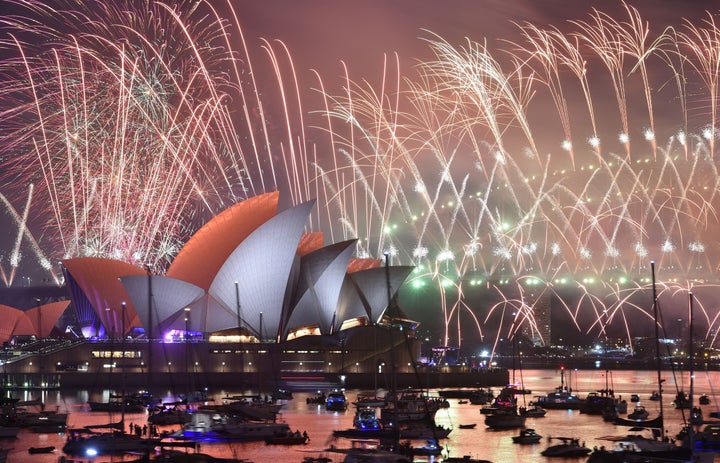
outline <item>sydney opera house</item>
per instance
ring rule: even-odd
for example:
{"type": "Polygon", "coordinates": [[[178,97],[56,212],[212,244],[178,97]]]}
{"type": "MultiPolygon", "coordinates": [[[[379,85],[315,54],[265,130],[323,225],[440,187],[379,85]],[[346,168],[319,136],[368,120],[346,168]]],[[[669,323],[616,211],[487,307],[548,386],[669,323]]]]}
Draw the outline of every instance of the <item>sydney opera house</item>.
{"type": "Polygon", "coordinates": [[[36,341],[33,349],[21,351],[6,348],[4,370],[15,380],[30,375],[68,385],[113,383],[112,372],[121,372],[128,382],[141,384],[151,378],[154,383],[177,384],[186,382],[251,385],[263,381],[298,387],[319,382],[342,382],[348,377],[374,377],[375,386],[387,385],[390,364],[396,373],[413,373],[420,348],[412,333],[417,324],[406,317],[393,300],[413,267],[389,265],[387,261],[354,258],[355,239],[326,245],[322,233],[305,233],[313,202],[279,210],[279,194],[274,192],[247,199],[222,212],[199,229],[179,252],[163,276],[121,261],[90,257],[71,258],[63,261],[69,301],[47,304],[25,312],[1,307],[12,321],[1,335],[6,342],[24,337],[53,338],[53,331],[70,331],[74,336],[58,341],[36,341]],[[56,321],[70,312],[74,325],[64,327],[56,321]]]}

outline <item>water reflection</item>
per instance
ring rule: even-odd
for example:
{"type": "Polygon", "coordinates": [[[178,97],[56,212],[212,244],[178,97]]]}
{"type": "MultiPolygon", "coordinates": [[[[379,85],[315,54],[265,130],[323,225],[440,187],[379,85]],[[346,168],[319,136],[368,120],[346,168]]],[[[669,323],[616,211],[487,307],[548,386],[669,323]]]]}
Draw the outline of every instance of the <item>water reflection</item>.
{"type": "MultiPolygon", "coordinates": [[[[455,456],[469,455],[490,460],[496,463],[520,462],[527,463],[549,461],[539,453],[549,445],[548,437],[576,437],[590,448],[609,444],[599,438],[603,436],[628,434],[628,428],[617,427],[598,416],[585,415],[573,410],[550,410],[544,418],[528,418],[526,426],[534,429],[544,437],[537,445],[514,445],[511,437],[517,434],[517,430],[494,431],[486,429],[477,405],[459,404],[458,400],[450,399],[450,407],[439,411],[436,416],[436,423],[454,429],[442,444],[455,456]],[[459,424],[478,424],[474,429],[460,429],[459,424]]],[[[200,450],[218,456],[243,458],[259,463],[300,463],[306,456],[319,456],[332,442],[332,430],[352,427],[353,407],[344,412],[328,412],[321,404],[308,404],[306,398],[315,396],[314,392],[297,392],[281,411],[280,419],[288,423],[292,430],[307,431],[311,439],[307,445],[294,447],[268,446],[263,442],[203,445],[200,450]]],[[[631,394],[638,394],[641,402],[654,418],[659,413],[659,403],[648,399],[656,389],[657,376],[655,372],[587,370],[571,372],[569,386],[583,397],[589,392],[604,388],[606,384],[629,402],[631,394]]],[[[107,399],[110,391],[79,390],[16,394],[24,400],[41,398],[49,407],[69,412],[68,426],[77,427],[117,421],[119,416],[109,417],[107,413],[88,412],[87,401],[107,399]]],[[[8,462],[28,461],[28,448],[52,445],[59,449],[64,445],[65,434],[36,434],[23,429],[17,440],[0,443],[4,447],[13,447],[8,462]]],[[[662,377],[666,380],[663,399],[668,435],[673,437],[682,427],[682,412],[672,407],[676,386],[689,390],[687,374],[682,375],[665,372],[662,377]]],[[[543,395],[559,385],[559,371],[547,370],[528,370],[515,378],[534,393],[524,399],[529,402],[536,395],[543,395]]],[[[720,409],[720,396],[715,396],[713,386],[720,387],[720,373],[696,373],[695,384],[696,397],[703,393],[709,395],[711,404],[703,406],[705,416],[720,409]]],[[[126,461],[134,457],[105,456],[92,459],[75,459],[79,461],[97,463],[126,461]]],[[[60,453],[32,456],[33,463],[57,463],[60,453]]],[[[125,418],[126,425],[146,423],[146,414],[128,414],[125,418]]],[[[221,391],[212,393],[217,402],[227,395],[240,395],[258,391],[221,391]]],[[[172,400],[173,396],[169,391],[159,391],[164,400],[172,400]]],[[[347,391],[348,400],[355,400],[358,391],[347,391]]],[[[336,462],[341,460],[343,456],[324,453],[336,462]]],[[[160,430],[176,430],[180,426],[170,426],[160,430]]],[[[585,461],[581,458],[566,461],[585,461]]],[[[347,445],[339,440],[336,445],[347,445]]]]}

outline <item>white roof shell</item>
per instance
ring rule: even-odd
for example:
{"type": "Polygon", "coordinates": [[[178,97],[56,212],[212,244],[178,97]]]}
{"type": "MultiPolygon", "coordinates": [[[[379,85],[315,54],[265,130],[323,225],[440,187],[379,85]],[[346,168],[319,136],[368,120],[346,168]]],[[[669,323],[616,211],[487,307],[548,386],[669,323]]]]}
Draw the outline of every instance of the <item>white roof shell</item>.
{"type": "Polygon", "coordinates": [[[318,325],[322,334],[331,334],[333,322],[346,269],[351,258],[357,240],[350,240],[325,247],[308,254],[301,259],[298,283],[295,291],[296,299],[293,304],[283,337],[293,328],[312,325],[318,325]]]}
{"type": "Polygon", "coordinates": [[[252,232],[231,254],[222,266],[213,281],[207,293],[226,307],[235,307],[240,313],[246,328],[252,329],[261,340],[277,340],[282,315],[287,308],[286,292],[298,244],[309,215],[315,202],[311,201],[291,208],[279,213],[252,232]]]}

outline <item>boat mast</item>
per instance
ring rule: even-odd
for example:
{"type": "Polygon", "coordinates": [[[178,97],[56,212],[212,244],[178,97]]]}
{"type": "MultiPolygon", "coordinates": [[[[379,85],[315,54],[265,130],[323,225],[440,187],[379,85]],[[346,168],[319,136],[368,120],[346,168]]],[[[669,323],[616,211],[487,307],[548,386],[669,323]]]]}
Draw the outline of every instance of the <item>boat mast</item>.
{"type": "Polygon", "coordinates": [[[693,294],[690,290],[689,295],[689,351],[690,375],[689,398],[689,407],[690,411],[688,431],[688,439],[690,446],[691,457],[693,455],[694,443],[694,426],[695,426],[693,414],[694,375],[694,327],[693,294]]]}
{"type": "MultiPolygon", "coordinates": [[[[391,397],[395,397],[397,391],[396,378],[396,368],[393,331],[394,329],[394,320],[390,312],[389,322],[390,320],[390,358],[392,370],[390,389],[391,389],[391,397]]],[[[392,294],[390,278],[389,259],[390,256],[388,252],[384,252],[385,262],[385,272],[387,291],[387,299],[388,303],[386,311],[389,313],[392,301],[392,294]]]]}
{"type": "MultiPolygon", "coordinates": [[[[391,376],[390,381],[390,398],[393,402],[392,433],[392,437],[393,447],[397,447],[400,440],[400,427],[398,421],[398,415],[397,374],[397,370],[395,358],[394,341],[394,320],[390,311],[392,299],[392,295],[389,264],[390,255],[388,251],[384,253],[385,261],[385,271],[387,295],[387,307],[385,312],[388,316],[390,326],[389,330],[390,350],[391,376]]],[[[424,403],[427,411],[427,402],[424,403]]],[[[378,370],[376,365],[375,370],[378,370]]]]}
{"type": "Polygon", "coordinates": [[[153,355],[153,330],[152,307],[152,272],[149,263],[146,267],[148,283],[148,320],[147,333],[146,333],[148,341],[148,363],[147,368],[148,378],[151,378],[151,374],[153,355]]]}
{"type": "Polygon", "coordinates": [[[660,350],[659,327],[658,328],[659,318],[659,313],[657,301],[656,283],[655,274],[655,262],[651,260],[652,287],[653,309],[656,354],[657,374],[657,379],[659,399],[659,405],[660,409],[659,418],[662,437],[665,433],[664,424],[663,401],[662,396],[663,382],[661,376],[662,363],[661,359],[660,350]]]}
{"type": "Polygon", "coordinates": [[[120,361],[122,387],[121,396],[122,403],[121,404],[121,411],[120,430],[124,433],[125,412],[126,396],[126,375],[124,366],[125,352],[125,328],[126,302],[121,302],[121,318],[122,316],[121,325],[122,335],[121,344],[121,354],[120,361]]]}

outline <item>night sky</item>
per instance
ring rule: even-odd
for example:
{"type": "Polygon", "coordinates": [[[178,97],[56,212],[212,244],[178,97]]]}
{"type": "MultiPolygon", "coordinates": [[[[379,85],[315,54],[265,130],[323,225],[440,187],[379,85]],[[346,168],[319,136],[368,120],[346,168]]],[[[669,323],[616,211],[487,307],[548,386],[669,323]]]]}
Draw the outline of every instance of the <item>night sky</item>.
{"type": "MultiPolygon", "coordinates": [[[[326,242],[359,237],[358,257],[376,257],[390,251],[395,263],[416,265],[418,293],[405,295],[409,306],[429,297],[432,306],[419,309],[425,322],[447,325],[444,334],[456,342],[461,323],[481,328],[468,330],[468,337],[494,336],[500,317],[469,284],[476,279],[501,302],[516,291],[497,289],[505,278],[524,282],[538,274],[551,287],[561,276],[571,278],[585,291],[587,276],[607,280],[594,305],[565,313],[581,334],[599,335],[597,304],[610,308],[619,337],[645,307],[619,305],[621,278],[647,277],[649,259],[658,259],[664,280],[683,288],[714,277],[720,263],[719,222],[716,216],[717,165],[709,143],[697,136],[697,152],[682,153],[676,131],[701,132],[711,114],[710,93],[690,61],[673,54],[688,75],[682,99],[675,90],[675,74],[659,55],[648,61],[649,85],[629,63],[622,66],[630,143],[616,141],[623,128],[610,75],[599,58],[583,47],[593,107],[590,112],[577,79],[563,72],[563,91],[573,135],[573,159],[559,149],[564,135],[559,113],[517,25],[528,24],[575,39],[580,23],[606,16],[621,23],[629,18],[621,2],[468,0],[443,2],[370,0],[361,2],[268,0],[210,2],[226,23],[223,37],[206,5],[178,12],[183,28],[161,7],[149,16],[139,0],[105,7],[103,2],[58,2],[59,14],[44,6],[32,11],[17,1],[0,1],[0,77],[7,83],[0,93],[0,191],[3,196],[0,265],[5,285],[51,280],[58,274],[57,261],[67,256],[102,255],[135,263],[149,262],[160,273],[193,231],[226,207],[255,193],[281,189],[288,204],[319,197],[309,228],[326,232],[326,242]],[[484,45],[509,78],[523,111],[510,108],[511,99],[502,90],[483,101],[475,81],[454,82],[447,75],[465,70],[461,65],[422,67],[439,58],[430,42],[447,43],[459,57],[484,45]],[[654,153],[640,140],[652,122],[658,137],[654,153]],[[445,281],[466,282],[447,290],[446,303],[438,310],[438,289],[445,281]],[[382,118],[373,113],[371,99],[380,95],[382,118]],[[644,90],[652,94],[654,123],[649,117],[644,90]],[[587,146],[593,132],[603,140],[602,149],[587,146]],[[521,59],[529,61],[522,75],[510,72],[521,59]],[[495,112],[491,118],[481,108],[487,101],[495,112]],[[80,52],[74,54],[70,37],[78,38],[80,52]],[[348,83],[353,91],[352,105],[346,100],[348,83]],[[598,157],[606,164],[597,174],[598,157]]],[[[650,26],[650,35],[705,27],[715,2],[644,0],[628,2],[650,26]]],[[[716,296],[709,290],[703,305],[708,333],[713,332],[716,296]]],[[[514,302],[496,312],[524,310],[514,302]]],[[[673,303],[674,314],[683,314],[682,303],[673,303]]]]}

